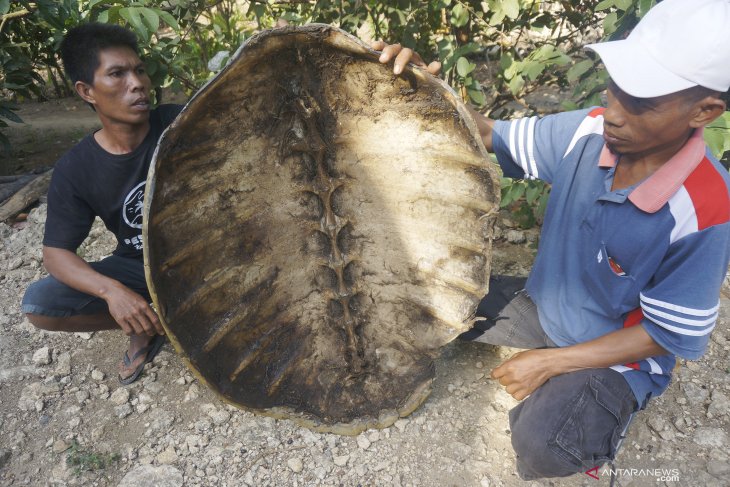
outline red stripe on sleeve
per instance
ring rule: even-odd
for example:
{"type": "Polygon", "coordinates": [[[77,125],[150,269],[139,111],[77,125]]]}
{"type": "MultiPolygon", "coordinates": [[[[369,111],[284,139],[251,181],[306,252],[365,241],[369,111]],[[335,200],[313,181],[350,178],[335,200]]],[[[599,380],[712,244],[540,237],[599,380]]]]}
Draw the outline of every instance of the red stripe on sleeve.
{"type": "Polygon", "coordinates": [[[599,107],[594,109],[587,115],[590,117],[595,118],[601,115],[602,115],[605,110],[605,108],[601,107],[599,107]]]}
{"type": "Polygon", "coordinates": [[[702,230],[711,226],[724,223],[730,221],[730,197],[724,180],[709,160],[705,157],[685,181],[684,185],[692,201],[697,218],[698,230],[702,230]]]}
{"type": "Polygon", "coordinates": [[[632,363],[625,364],[625,366],[633,369],[638,370],[640,369],[639,364],[636,362],[632,363]]]}

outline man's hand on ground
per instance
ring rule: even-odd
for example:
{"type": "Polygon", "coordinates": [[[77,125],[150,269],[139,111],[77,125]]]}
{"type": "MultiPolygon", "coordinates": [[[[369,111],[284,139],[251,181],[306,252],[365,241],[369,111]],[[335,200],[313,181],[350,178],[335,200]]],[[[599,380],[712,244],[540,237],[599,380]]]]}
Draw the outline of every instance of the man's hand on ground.
{"type": "Polygon", "coordinates": [[[126,287],[119,285],[112,290],[104,297],[107,302],[110,314],[127,335],[141,335],[145,334],[150,336],[158,334],[161,335],[165,334],[164,329],[161,324],[158,317],[143,297],[126,287]]]}
{"type": "Polygon", "coordinates": [[[392,59],[394,66],[393,70],[394,74],[399,75],[403,72],[404,67],[410,62],[419,67],[424,69],[431,74],[436,76],[440,73],[441,67],[441,62],[434,61],[427,65],[423,60],[419,54],[408,48],[404,48],[399,44],[388,45],[383,41],[374,41],[371,45],[372,49],[378,51],[382,51],[379,61],[384,64],[388,64],[392,59]]]}
{"type": "Polygon", "coordinates": [[[554,361],[554,355],[555,349],[536,349],[516,353],[492,371],[491,377],[498,380],[501,385],[505,386],[505,390],[517,400],[521,400],[527,397],[550,378],[557,374],[553,373],[551,365],[554,361]]]}

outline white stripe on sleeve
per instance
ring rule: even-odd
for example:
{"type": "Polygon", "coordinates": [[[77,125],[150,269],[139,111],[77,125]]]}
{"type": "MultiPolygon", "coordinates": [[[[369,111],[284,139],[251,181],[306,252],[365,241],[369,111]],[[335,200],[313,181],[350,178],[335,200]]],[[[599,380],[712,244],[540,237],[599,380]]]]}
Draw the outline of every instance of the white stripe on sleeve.
{"type": "Polygon", "coordinates": [[[660,311],[645,304],[642,304],[642,310],[658,317],[665,318],[677,323],[690,326],[699,327],[707,326],[715,321],[719,313],[714,313],[708,318],[704,320],[694,320],[681,317],[660,311]]]}
{"type": "Polygon", "coordinates": [[[620,373],[628,372],[629,371],[636,370],[622,365],[617,365],[615,366],[611,366],[610,368],[620,373]]]}
{"type": "Polygon", "coordinates": [[[645,315],[645,317],[654,323],[661,327],[674,332],[682,335],[693,336],[703,336],[711,333],[715,326],[715,324],[705,329],[699,330],[692,330],[674,326],[660,320],[649,315],[645,315]]]}
{"type": "Polygon", "coordinates": [[[520,158],[519,160],[524,172],[526,180],[530,175],[526,153],[525,140],[525,130],[527,125],[530,119],[524,118],[519,121],[519,129],[517,141],[517,146],[519,150],[519,154],[520,158]]]}
{"type": "Polygon", "coordinates": [[[664,374],[663,370],[662,369],[656,361],[652,358],[647,358],[646,361],[650,366],[651,368],[651,373],[660,375],[664,374]]]}
{"type": "Polygon", "coordinates": [[[519,124],[519,120],[510,123],[509,136],[508,135],[509,143],[509,147],[510,153],[514,162],[518,164],[520,163],[516,146],[516,133],[517,125],[519,124]]]}
{"type": "Polygon", "coordinates": [[[527,152],[531,173],[532,178],[538,178],[538,171],[536,161],[534,155],[534,131],[538,117],[533,117],[529,119],[527,135],[527,152]]]}
{"type": "Polygon", "coordinates": [[[647,297],[642,293],[640,293],[640,300],[645,303],[657,306],[684,314],[694,316],[707,317],[718,311],[719,307],[719,299],[717,305],[709,309],[699,309],[684,307],[670,303],[647,297]]]}
{"type": "Polygon", "coordinates": [[[694,206],[689,194],[684,186],[681,186],[677,192],[668,200],[670,211],[675,223],[670,235],[670,244],[690,234],[698,231],[698,225],[697,218],[694,206]]]}

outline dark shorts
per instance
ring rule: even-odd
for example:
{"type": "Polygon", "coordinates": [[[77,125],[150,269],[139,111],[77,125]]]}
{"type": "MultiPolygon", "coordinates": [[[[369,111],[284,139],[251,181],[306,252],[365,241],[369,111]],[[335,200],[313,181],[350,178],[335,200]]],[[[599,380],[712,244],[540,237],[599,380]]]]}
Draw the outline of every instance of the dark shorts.
{"type": "MultiPolygon", "coordinates": [[[[52,275],[30,284],[22,300],[22,312],[55,317],[66,317],[83,314],[95,314],[108,312],[107,304],[103,299],[92,296],[76,290],[58,281],[52,275]]],[[[149,301],[151,301],[145,278],[142,260],[122,257],[113,255],[98,262],[90,263],[91,267],[99,273],[116,280],[139,294],[149,301]]]]}
{"type": "MultiPolygon", "coordinates": [[[[553,377],[509,412],[512,442],[516,453],[518,474],[525,480],[552,477],[562,477],[585,471],[613,460],[627,428],[638,407],[633,391],[620,373],[608,368],[582,370],[553,377]]],[[[540,325],[535,304],[524,290],[526,278],[495,276],[490,279],[490,292],[479,305],[477,315],[487,319],[476,322],[473,329],[461,335],[460,339],[518,348],[551,348],[557,346],[544,332],[540,325]]]]}

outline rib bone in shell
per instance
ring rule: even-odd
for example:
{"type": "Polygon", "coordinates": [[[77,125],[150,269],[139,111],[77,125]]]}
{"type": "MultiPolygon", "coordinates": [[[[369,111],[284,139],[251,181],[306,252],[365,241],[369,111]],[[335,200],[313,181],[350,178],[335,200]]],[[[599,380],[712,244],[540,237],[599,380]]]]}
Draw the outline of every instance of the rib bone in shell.
{"type": "Polygon", "coordinates": [[[230,402],[250,410],[295,419],[320,430],[355,433],[369,427],[383,427],[414,410],[428,395],[439,349],[469,327],[479,300],[487,291],[492,220],[498,204],[499,186],[473,121],[454,93],[441,81],[411,66],[400,77],[377,61],[377,54],[348,34],[326,25],[264,31],[246,42],[223,70],[191,100],[161,140],[148,178],[144,218],[145,258],[148,282],[168,335],[197,376],[230,402]]]}

